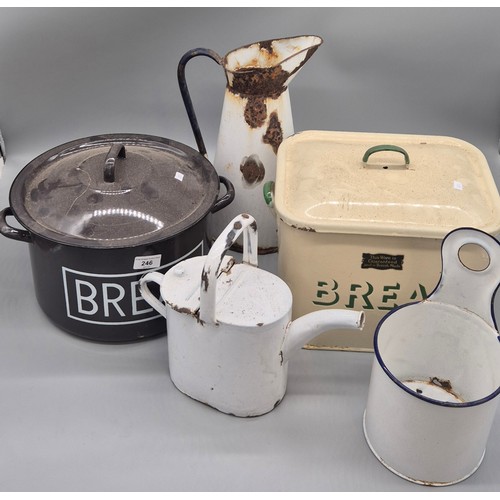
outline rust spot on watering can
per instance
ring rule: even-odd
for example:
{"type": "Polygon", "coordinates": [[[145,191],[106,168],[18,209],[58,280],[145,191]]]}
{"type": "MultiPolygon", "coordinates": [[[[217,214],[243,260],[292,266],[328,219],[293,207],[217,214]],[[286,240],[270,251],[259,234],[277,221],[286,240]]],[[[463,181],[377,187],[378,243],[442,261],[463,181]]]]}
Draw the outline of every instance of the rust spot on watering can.
{"type": "Polygon", "coordinates": [[[204,291],[208,291],[209,281],[208,273],[205,271],[203,271],[201,277],[202,284],[204,291]]]}
{"type": "Polygon", "coordinates": [[[236,231],[241,230],[242,226],[241,222],[237,221],[233,224],[233,228],[228,234],[226,240],[226,247],[228,248],[232,248],[234,247],[233,240],[235,239],[236,231]]]}
{"type": "Polygon", "coordinates": [[[277,112],[273,112],[270,116],[270,120],[265,134],[263,137],[263,142],[270,145],[273,149],[274,153],[276,154],[280,145],[283,140],[283,133],[277,112]]]}
{"type": "Polygon", "coordinates": [[[206,323],[200,319],[199,316],[199,309],[197,310],[193,310],[186,307],[180,307],[174,304],[170,303],[167,304],[171,307],[171,309],[182,314],[187,314],[194,317],[197,321],[197,322],[203,326],[206,323]]]}
{"type": "Polygon", "coordinates": [[[253,185],[261,183],[265,176],[265,167],[256,154],[253,154],[247,157],[244,157],[240,166],[240,170],[243,176],[244,181],[249,185],[253,185]]]}
{"type": "MultiPolygon", "coordinates": [[[[255,220],[254,221],[250,223],[250,227],[253,231],[257,231],[257,224],[255,220]]],[[[251,216],[243,212],[243,214],[241,214],[241,217],[247,219],[251,216]]]]}
{"type": "MultiPolygon", "coordinates": [[[[259,247],[258,250],[258,255],[265,255],[275,253],[278,251],[278,247],[259,247]]],[[[243,246],[237,243],[234,243],[231,248],[234,251],[239,253],[243,253],[243,246]]]]}
{"type": "Polygon", "coordinates": [[[191,309],[184,307],[179,307],[175,305],[171,305],[171,308],[177,312],[185,314],[194,315],[195,313],[191,309]]]}
{"type": "MultiPolygon", "coordinates": [[[[258,247],[258,255],[261,255],[275,253],[278,251],[277,247],[258,247]]],[[[243,246],[237,243],[232,243],[231,249],[236,252],[243,253],[243,246]]],[[[250,228],[255,232],[257,231],[257,223],[255,220],[250,224],[250,228]]],[[[232,230],[229,235],[227,240],[229,245],[231,240],[234,238],[234,233],[232,230]]],[[[242,214],[242,217],[247,218],[249,217],[248,214],[242,214]]]]}

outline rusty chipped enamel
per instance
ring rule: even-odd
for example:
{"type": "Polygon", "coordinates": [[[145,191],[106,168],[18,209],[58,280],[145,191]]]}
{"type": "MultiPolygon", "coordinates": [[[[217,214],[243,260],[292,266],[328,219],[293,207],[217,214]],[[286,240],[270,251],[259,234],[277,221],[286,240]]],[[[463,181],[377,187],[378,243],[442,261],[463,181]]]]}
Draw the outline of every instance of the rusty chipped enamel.
{"type": "Polygon", "coordinates": [[[222,232],[228,220],[243,212],[251,211],[259,221],[259,254],[277,252],[277,225],[274,213],[268,208],[262,194],[264,183],[275,180],[277,151],[283,140],[294,133],[292,114],[288,89],[288,85],[321,44],[323,40],[318,36],[298,36],[253,43],[231,51],[223,57],[208,49],[195,49],[185,54],[179,64],[179,84],[195,136],[199,128],[185,80],[184,67],[188,60],[197,55],[204,55],[216,61],[223,67],[227,81],[214,161],[215,168],[234,183],[236,194],[235,201],[223,214],[212,216],[209,227],[209,236],[212,241],[222,232]]]}
{"type": "Polygon", "coordinates": [[[357,329],[362,328],[364,317],[363,312],[330,310],[310,314],[291,322],[292,295],[288,287],[280,278],[258,267],[257,252],[257,227],[254,217],[242,213],[231,221],[217,239],[206,257],[192,258],[179,263],[163,275],[157,272],[149,273],[142,278],[140,286],[143,298],[167,319],[169,368],[172,381],[181,392],[222,412],[241,417],[258,416],[273,410],[285,395],[287,380],[288,361],[306,342],[323,331],[339,327],[357,329]],[[225,254],[242,235],[243,258],[241,264],[225,254]],[[155,298],[147,286],[149,282],[159,283],[164,304],[155,298]]]}

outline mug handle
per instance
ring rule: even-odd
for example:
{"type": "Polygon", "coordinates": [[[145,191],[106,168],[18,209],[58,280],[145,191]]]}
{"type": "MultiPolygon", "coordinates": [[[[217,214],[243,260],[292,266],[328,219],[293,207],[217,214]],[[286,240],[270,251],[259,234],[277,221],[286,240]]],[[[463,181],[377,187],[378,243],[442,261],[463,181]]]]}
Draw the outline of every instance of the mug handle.
{"type": "Polygon", "coordinates": [[[243,263],[257,267],[258,265],[258,242],[257,225],[255,219],[248,214],[244,213],[237,216],[233,219],[219,236],[213,244],[207,256],[201,276],[200,295],[200,304],[199,317],[200,321],[207,323],[216,324],[216,297],[217,279],[224,256],[239,236],[243,233],[243,263]]]}
{"type": "Polygon", "coordinates": [[[141,278],[139,283],[142,296],[147,303],[163,316],[166,318],[167,316],[167,306],[155,297],[148,287],[147,283],[154,282],[161,286],[164,278],[164,276],[161,272],[153,271],[148,273],[141,278]]]}
{"type": "Polygon", "coordinates": [[[441,249],[442,263],[441,277],[435,289],[425,300],[446,303],[474,313],[480,317],[496,330],[496,325],[493,308],[493,300],[500,283],[500,243],[492,236],[480,230],[472,228],[460,228],[449,232],[443,241],[441,249]],[[483,249],[488,256],[489,261],[484,269],[470,269],[460,258],[460,251],[466,244],[473,244],[483,249]]]}
{"type": "Polygon", "coordinates": [[[205,56],[210,58],[220,65],[223,65],[223,59],[215,52],[209,49],[201,48],[197,48],[189,51],[184,54],[178,64],[178,69],[177,73],[180,90],[182,97],[195,138],[199,152],[207,158],[207,152],[201,133],[192,102],[187,85],[185,74],[185,68],[188,61],[193,58],[199,56],[205,56]]]}

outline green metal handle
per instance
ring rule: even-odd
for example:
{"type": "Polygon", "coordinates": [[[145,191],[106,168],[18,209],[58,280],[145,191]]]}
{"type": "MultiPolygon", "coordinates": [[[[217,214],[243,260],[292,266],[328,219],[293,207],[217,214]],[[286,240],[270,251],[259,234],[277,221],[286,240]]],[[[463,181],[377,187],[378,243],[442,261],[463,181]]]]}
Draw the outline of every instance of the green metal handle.
{"type": "Polygon", "coordinates": [[[397,152],[403,154],[405,160],[405,164],[408,165],[410,164],[410,159],[408,154],[406,150],[401,147],[394,145],[378,145],[370,148],[366,151],[362,159],[365,164],[368,160],[368,159],[372,154],[377,152],[386,151],[397,152]]]}
{"type": "Polygon", "coordinates": [[[274,181],[269,181],[264,184],[263,189],[263,193],[264,199],[266,203],[269,207],[273,207],[274,205],[274,188],[275,184],[274,181]]]}

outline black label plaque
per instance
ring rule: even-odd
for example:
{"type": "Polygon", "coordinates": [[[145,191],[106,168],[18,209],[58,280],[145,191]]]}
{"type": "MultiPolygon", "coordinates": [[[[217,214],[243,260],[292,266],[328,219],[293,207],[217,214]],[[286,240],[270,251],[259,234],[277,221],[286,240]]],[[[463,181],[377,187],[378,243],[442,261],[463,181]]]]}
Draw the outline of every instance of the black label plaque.
{"type": "Polygon", "coordinates": [[[361,268],[364,269],[372,268],[373,269],[386,270],[390,269],[397,270],[403,270],[404,255],[375,254],[367,253],[362,253],[362,259],[361,268]]]}

